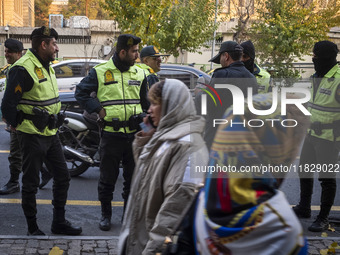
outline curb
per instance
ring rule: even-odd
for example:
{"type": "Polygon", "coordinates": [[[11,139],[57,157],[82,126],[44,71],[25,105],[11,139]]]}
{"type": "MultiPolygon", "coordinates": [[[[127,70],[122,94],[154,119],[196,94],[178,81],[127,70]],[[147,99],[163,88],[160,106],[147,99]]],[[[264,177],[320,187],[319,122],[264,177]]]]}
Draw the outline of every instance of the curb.
{"type": "Polygon", "coordinates": [[[0,235],[0,240],[3,239],[26,239],[45,240],[56,240],[60,239],[67,240],[109,240],[107,239],[114,240],[118,240],[119,238],[119,236],[47,236],[49,235],[43,236],[35,236],[17,235],[0,235]]]}

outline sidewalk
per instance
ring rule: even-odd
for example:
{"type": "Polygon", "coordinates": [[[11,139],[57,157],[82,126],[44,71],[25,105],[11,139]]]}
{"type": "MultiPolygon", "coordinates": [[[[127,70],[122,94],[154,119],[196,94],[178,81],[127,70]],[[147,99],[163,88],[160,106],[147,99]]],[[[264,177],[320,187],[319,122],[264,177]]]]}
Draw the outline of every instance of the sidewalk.
{"type": "MultiPolygon", "coordinates": [[[[26,236],[0,236],[0,255],[23,255],[69,255],[117,255],[117,247],[118,237],[114,236],[110,238],[107,236],[80,236],[78,237],[62,236],[28,237],[26,236]]],[[[340,237],[308,237],[309,246],[308,253],[311,254],[340,254],[340,237]]]]}
{"type": "Polygon", "coordinates": [[[79,236],[75,237],[65,236],[41,236],[37,237],[31,236],[0,236],[0,255],[29,255],[100,255],[114,255],[118,254],[117,246],[118,238],[117,236],[110,237],[106,236],[79,236]]]}

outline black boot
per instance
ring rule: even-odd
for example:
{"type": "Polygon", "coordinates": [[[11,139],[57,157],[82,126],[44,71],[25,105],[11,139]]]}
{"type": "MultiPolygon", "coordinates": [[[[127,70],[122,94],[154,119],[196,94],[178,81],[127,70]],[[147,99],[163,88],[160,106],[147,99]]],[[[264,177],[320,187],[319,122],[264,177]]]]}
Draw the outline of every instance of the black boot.
{"type": "Polygon", "coordinates": [[[298,218],[310,218],[311,216],[311,201],[313,190],[313,179],[309,178],[300,178],[300,201],[298,205],[292,208],[298,218]]]}
{"type": "Polygon", "coordinates": [[[26,217],[27,224],[28,226],[28,230],[27,235],[30,236],[42,235],[43,237],[45,234],[45,233],[41,231],[38,227],[36,220],[36,217],[26,217]]]}
{"type": "Polygon", "coordinates": [[[78,235],[82,233],[82,228],[80,227],[74,226],[73,227],[69,221],[65,220],[65,212],[64,208],[54,208],[53,211],[53,220],[51,228],[51,232],[54,234],[76,235],[78,235]]]}
{"type": "Polygon", "coordinates": [[[51,179],[53,177],[51,173],[44,167],[42,167],[41,172],[41,182],[39,186],[39,189],[42,189],[51,179]]]}
{"type": "Polygon", "coordinates": [[[328,230],[329,226],[329,223],[327,218],[322,217],[319,215],[313,223],[308,228],[309,231],[314,232],[320,232],[328,230]]]}
{"type": "Polygon", "coordinates": [[[99,224],[99,228],[104,231],[109,231],[111,228],[111,223],[112,209],[111,202],[102,202],[101,204],[102,216],[99,224]]]}
{"type": "Polygon", "coordinates": [[[4,195],[20,192],[20,186],[18,180],[16,181],[9,180],[8,183],[3,186],[0,190],[0,195],[4,195]]]}

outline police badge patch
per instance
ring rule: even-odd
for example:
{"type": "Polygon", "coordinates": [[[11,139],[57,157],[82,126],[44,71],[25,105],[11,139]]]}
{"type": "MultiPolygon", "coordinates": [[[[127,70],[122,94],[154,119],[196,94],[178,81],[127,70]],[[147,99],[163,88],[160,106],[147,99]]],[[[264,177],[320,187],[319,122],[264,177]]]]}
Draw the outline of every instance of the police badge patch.
{"type": "Polygon", "coordinates": [[[50,36],[50,31],[49,27],[45,27],[43,33],[43,35],[48,36],[50,36]]]}
{"type": "Polygon", "coordinates": [[[39,80],[44,78],[43,72],[41,68],[35,67],[35,72],[39,80]]]}
{"type": "Polygon", "coordinates": [[[129,46],[133,45],[133,39],[134,38],[130,37],[127,42],[128,47],[129,46]]]}
{"type": "Polygon", "coordinates": [[[113,83],[118,83],[118,82],[114,80],[114,76],[112,72],[113,71],[107,70],[104,74],[104,85],[115,84],[113,83]]]}

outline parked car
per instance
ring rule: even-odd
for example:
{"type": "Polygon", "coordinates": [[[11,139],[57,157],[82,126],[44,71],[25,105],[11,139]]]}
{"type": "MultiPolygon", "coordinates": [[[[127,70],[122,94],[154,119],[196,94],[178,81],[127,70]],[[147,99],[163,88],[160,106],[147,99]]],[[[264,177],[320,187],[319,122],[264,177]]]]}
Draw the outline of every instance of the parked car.
{"type": "MultiPolygon", "coordinates": [[[[62,104],[63,110],[68,104],[67,111],[81,112],[83,111],[77,102],[74,97],[74,88],[81,80],[85,75],[87,69],[87,72],[97,64],[105,62],[105,60],[94,59],[90,60],[80,59],[76,59],[72,60],[68,60],[62,61],[52,65],[56,73],[58,85],[60,92],[60,97],[62,104]]],[[[178,79],[184,82],[192,92],[196,85],[199,75],[202,75],[204,78],[206,83],[209,84],[210,80],[210,76],[203,72],[195,68],[183,65],[167,64],[161,64],[161,70],[158,74],[160,79],[170,78],[174,79],[178,79]]],[[[4,83],[5,79],[0,79],[0,84],[4,83]]],[[[3,95],[0,88],[0,100],[3,95]]]]}
{"type": "Polygon", "coordinates": [[[206,84],[209,84],[210,82],[211,77],[207,74],[199,70],[189,66],[172,64],[161,64],[161,69],[158,73],[159,78],[162,79],[169,78],[176,79],[180,80],[186,84],[191,91],[193,91],[197,83],[197,80],[200,74],[203,76],[206,84]]]}
{"type": "Polygon", "coordinates": [[[70,60],[66,60],[50,65],[54,68],[58,84],[59,90],[73,90],[78,83],[84,78],[93,67],[100,63],[106,62],[105,60],[95,59],[74,59],[70,60]]]}

